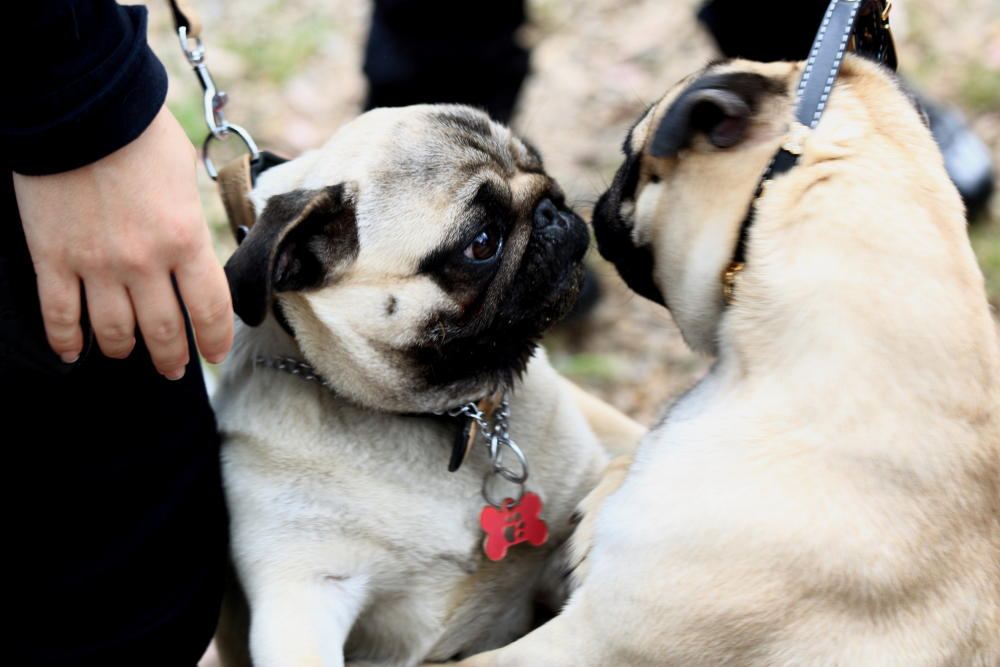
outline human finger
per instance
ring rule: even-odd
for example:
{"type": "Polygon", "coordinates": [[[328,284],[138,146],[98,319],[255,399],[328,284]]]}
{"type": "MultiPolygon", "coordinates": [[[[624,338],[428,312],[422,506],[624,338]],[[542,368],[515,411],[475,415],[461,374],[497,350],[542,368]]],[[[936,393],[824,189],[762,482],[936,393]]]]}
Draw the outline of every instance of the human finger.
{"type": "Polygon", "coordinates": [[[190,360],[184,319],[169,274],[152,274],[141,277],[128,286],[139,327],[154,365],[159,373],[172,380],[180,379],[184,374],[186,366],[190,360]]]}
{"type": "Polygon", "coordinates": [[[197,344],[203,356],[211,363],[221,363],[232,345],[234,320],[231,298],[227,279],[206,238],[206,242],[192,260],[179,264],[174,271],[178,286],[188,312],[195,334],[197,344]]]}
{"type": "Polygon", "coordinates": [[[114,281],[84,277],[84,290],[87,300],[88,311],[95,338],[103,354],[109,358],[124,359],[130,354],[135,345],[135,317],[129,296],[124,286],[114,281]]]}
{"type": "Polygon", "coordinates": [[[38,292],[43,322],[48,342],[53,351],[65,362],[72,363],[78,359],[83,347],[83,334],[80,326],[81,306],[80,282],[78,276],[69,272],[62,272],[46,267],[36,265],[38,292]]]}

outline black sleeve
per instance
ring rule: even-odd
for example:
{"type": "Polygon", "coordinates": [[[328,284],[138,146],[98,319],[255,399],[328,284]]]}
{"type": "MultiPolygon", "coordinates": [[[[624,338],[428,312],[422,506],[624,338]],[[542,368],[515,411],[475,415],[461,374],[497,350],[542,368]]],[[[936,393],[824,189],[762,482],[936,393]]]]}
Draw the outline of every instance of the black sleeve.
{"type": "Polygon", "coordinates": [[[94,162],[131,142],[145,130],[161,108],[167,92],[166,72],[146,43],[147,8],[140,6],[120,6],[113,0],[34,0],[12,3],[4,12],[8,29],[0,44],[0,61],[6,65],[0,76],[0,165],[25,175],[42,175],[70,170],[94,162]]]}

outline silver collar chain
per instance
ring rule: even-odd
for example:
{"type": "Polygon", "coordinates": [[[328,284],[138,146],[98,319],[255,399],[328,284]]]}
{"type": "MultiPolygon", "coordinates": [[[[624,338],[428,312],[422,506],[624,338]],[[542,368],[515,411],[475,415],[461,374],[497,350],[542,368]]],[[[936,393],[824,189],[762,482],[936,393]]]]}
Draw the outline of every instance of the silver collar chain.
{"type": "MultiPolygon", "coordinates": [[[[490,459],[490,468],[484,477],[482,488],[482,496],[489,504],[502,509],[502,503],[495,500],[490,494],[489,490],[498,476],[519,487],[518,498],[514,499],[514,503],[520,502],[528,476],[528,467],[525,455],[515,442],[510,438],[508,425],[510,414],[508,396],[506,392],[493,415],[488,416],[473,402],[436,414],[473,419],[478,427],[477,438],[483,441],[489,451],[490,459]],[[505,449],[510,451],[518,461],[520,472],[504,466],[504,455],[505,449]],[[490,418],[493,422],[491,428],[490,418]]],[[[270,359],[258,355],[255,359],[255,364],[286,372],[316,383],[331,391],[327,381],[317,374],[310,365],[288,357],[275,356],[270,359]]]]}
{"type": "Polygon", "coordinates": [[[317,383],[326,388],[329,389],[327,381],[320,377],[310,365],[304,363],[288,357],[275,356],[269,360],[262,356],[255,357],[255,365],[263,366],[287,372],[317,383]]]}

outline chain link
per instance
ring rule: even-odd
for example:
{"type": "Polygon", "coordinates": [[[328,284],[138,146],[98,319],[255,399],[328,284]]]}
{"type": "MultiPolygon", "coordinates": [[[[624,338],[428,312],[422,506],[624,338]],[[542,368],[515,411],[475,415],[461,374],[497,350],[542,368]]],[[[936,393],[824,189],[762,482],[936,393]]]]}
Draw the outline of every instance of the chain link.
{"type": "Polygon", "coordinates": [[[324,387],[329,388],[328,382],[316,374],[313,368],[309,365],[291,358],[283,357],[274,357],[269,360],[262,356],[258,356],[255,360],[255,364],[287,372],[317,383],[324,387]]]}
{"type": "Polygon", "coordinates": [[[489,426],[483,412],[479,410],[476,402],[469,402],[469,403],[447,411],[435,414],[446,414],[451,417],[457,417],[462,416],[474,419],[482,432],[489,431],[489,426]]]}

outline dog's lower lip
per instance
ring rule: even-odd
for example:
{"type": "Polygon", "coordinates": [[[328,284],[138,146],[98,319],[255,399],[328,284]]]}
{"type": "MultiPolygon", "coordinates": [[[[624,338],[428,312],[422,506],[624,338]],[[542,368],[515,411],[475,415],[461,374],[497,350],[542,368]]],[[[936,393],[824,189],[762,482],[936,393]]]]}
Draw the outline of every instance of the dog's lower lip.
{"type": "MultiPolygon", "coordinates": [[[[542,311],[554,307],[566,294],[571,288],[571,282],[578,279],[583,272],[583,267],[582,263],[576,263],[568,268],[560,278],[555,289],[550,294],[542,306],[542,311]]],[[[576,289],[572,299],[574,304],[579,295],[579,289],[576,289]]],[[[566,312],[560,314],[556,319],[560,319],[566,315],[566,312]]]]}

